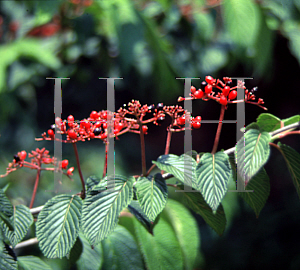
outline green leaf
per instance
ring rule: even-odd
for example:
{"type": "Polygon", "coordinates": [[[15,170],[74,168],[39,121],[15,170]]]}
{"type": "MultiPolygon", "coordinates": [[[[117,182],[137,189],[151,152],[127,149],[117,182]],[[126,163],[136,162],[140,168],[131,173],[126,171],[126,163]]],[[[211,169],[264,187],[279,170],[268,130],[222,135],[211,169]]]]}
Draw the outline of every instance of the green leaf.
{"type": "Polygon", "coordinates": [[[88,193],[83,205],[82,220],[82,229],[89,242],[93,245],[97,244],[108,236],[115,228],[117,224],[119,215],[122,210],[128,206],[132,199],[133,195],[133,184],[135,181],[134,177],[127,178],[116,174],[114,181],[115,185],[114,189],[106,190],[108,182],[106,177],[88,193]]]}
{"type": "Polygon", "coordinates": [[[184,207],[181,203],[171,199],[169,199],[161,218],[164,218],[173,228],[175,232],[178,241],[179,241],[181,249],[183,254],[184,260],[184,269],[193,269],[193,268],[197,255],[200,245],[200,238],[197,223],[195,219],[191,214],[188,209],[184,207]]]}
{"type": "Polygon", "coordinates": [[[122,226],[118,225],[112,234],[111,234],[102,242],[103,254],[104,260],[103,269],[109,270],[116,269],[134,269],[139,270],[145,269],[143,264],[142,257],[137,244],[132,235],[122,226]]]}
{"type": "Polygon", "coordinates": [[[6,77],[5,75],[7,67],[17,60],[21,57],[25,57],[33,60],[40,63],[48,68],[55,69],[59,68],[61,64],[59,60],[54,53],[54,52],[49,49],[49,47],[46,51],[42,44],[39,40],[27,38],[28,39],[21,39],[17,40],[12,43],[7,44],[0,46],[0,60],[1,58],[0,67],[0,93],[5,87],[6,81],[6,77]]]}
{"type": "Polygon", "coordinates": [[[10,218],[13,214],[13,207],[9,200],[5,194],[3,189],[0,189],[0,223],[1,225],[1,221],[7,226],[9,230],[13,231],[14,229],[13,225],[10,220],[10,218]]]}
{"type": "Polygon", "coordinates": [[[152,270],[180,270],[184,269],[183,264],[183,258],[180,246],[175,233],[171,225],[164,219],[160,217],[160,219],[156,226],[155,225],[153,236],[147,232],[147,230],[135,219],[133,219],[135,233],[147,267],[147,269],[152,270]]]}
{"type": "Polygon", "coordinates": [[[293,182],[298,194],[298,195],[300,199],[300,154],[288,145],[282,144],[279,142],[278,141],[278,145],[280,148],[281,154],[282,154],[285,160],[289,171],[292,178],[293,182]]]}
{"type": "Polygon", "coordinates": [[[247,127],[246,125],[246,128],[242,128],[241,131],[244,132],[245,132],[251,129],[255,129],[259,130],[259,126],[256,122],[252,122],[254,123],[250,123],[247,127]]]}
{"type": "Polygon", "coordinates": [[[52,268],[42,260],[39,258],[35,256],[18,256],[18,264],[19,270],[32,270],[39,269],[48,270],[52,270],[52,268]]]}
{"type": "Polygon", "coordinates": [[[231,169],[230,164],[228,159],[228,155],[223,152],[218,152],[214,154],[207,153],[202,156],[196,168],[197,188],[203,196],[205,200],[215,213],[218,207],[221,202],[227,191],[228,181],[231,174],[231,169]]]}
{"type": "Polygon", "coordinates": [[[68,259],[71,266],[75,264],[80,257],[82,253],[83,249],[83,245],[81,240],[80,237],[77,237],[76,241],[72,248],[70,253],[67,256],[68,259]]]}
{"type": "Polygon", "coordinates": [[[281,119],[271,114],[267,113],[261,113],[257,119],[257,123],[259,126],[261,131],[271,132],[279,128],[280,128],[281,119]]]}
{"type": "Polygon", "coordinates": [[[235,155],[238,172],[246,183],[254,176],[267,161],[269,157],[270,153],[270,148],[269,144],[271,137],[268,132],[264,132],[260,133],[260,131],[254,129],[250,129],[252,130],[247,131],[244,137],[239,140],[236,146],[235,155]]]}
{"type": "Polygon", "coordinates": [[[88,192],[101,181],[98,177],[94,176],[91,176],[87,178],[86,183],[86,192],[88,192]]]}
{"type": "Polygon", "coordinates": [[[18,270],[17,261],[17,259],[15,255],[13,250],[5,243],[4,242],[4,247],[3,252],[0,253],[0,269],[3,270],[18,270]]]}
{"type": "Polygon", "coordinates": [[[32,224],[33,222],[33,218],[29,208],[24,205],[16,205],[18,206],[14,206],[14,212],[12,217],[10,217],[10,221],[13,226],[14,231],[10,231],[8,227],[7,226],[3,224],[3,229],[7,238],[8,238],[12,246],[15,247],[26,235],[29,228],[32,224]]]}
{"type": "Polygon", "coordinates": [[[130,204],[128,205],[128,209],[141,223],[150,233],[153,233],[152,223],[143,211],[138,201],[136,201],[132,200],[130,204]]]}
{"type": "Polygon", "coordinates": [[[36,225],[36,235],[39,242],[39,246],[44,255],[48,258],[60,258],[60,259],[68,254],[75,243],[79,231],[82,203],[80,196],[62,194],[54,197],[47,202],[40,213],[39,213],[36,225]]]}
{"type": "Polygon", "coordinates": [[[245,190],[253,190],[253,192],[239,192],[239,194],[245,201],[254,211],[255,213],[257,218],[265,205],[270,193],[270,185],[269,178],[264,168],[261,168],[259,171],[252,179],[246,187],[245,190]]]}
{"type": "Polygon", "coordinates": [[[7,216],[7,217],[11,217],[13,214],[13,207],[9,200],[2,189],[0,189],[0,212],[7,216]]]}
{"type": "MultiPolygon", "coordinates": [[[[220,204],[216,213],[215,215],[212,210],[206,202],[200,192],[180,192],[182,195],[183,203],[192,210],[196,213],[202,216],[202,217],[209,226],[216,231],[217,234],[222,235],[225,229],[226,225],[226,218],[224,210],[222,204],[220,204]]],[[[178,189],[184,190],[184,186],[182,185],[178,185],[178,189]]]]}
{"type": "Polygon", "coordinates": [[[294,116],[293,116],[289,118],[283,119],[282,121],[284,122],[284,126],[287,126],[295,123],[300,122],[300,115],[296,115],[294,116]]]}
{"type": "Polygon", "coordinates": [[[92,249],[92,248],[88,241],[82,232],[80,230],[79,235],[80,239],[83,245],[83,251],[79,259],[77,260],[76,265],[78,270],[89,270],[102,269],[103,259],[102,248],[101,244],[96,246],[92,249]]]}
{"type": "Polygon", "coordinates": [[[258,6],[254,1],[250,0],[226,0],[221,7],[223,10],[223,17],[225,21],[225,25],[231,37],[236,44],[246,47],[253,46],[257,38],[261,23],[261,18],[258,6]]]}
{"type": "Polygon", "coordinates": [[[196,178],[195,171],[197,164],[197,163],[191,156],[184,154],[179,157],[177,155],[169,154],[167,155],[163,155],[158,158],[156,162],[152,161],[153,164],[156,164],[159,169],[171,174],[179,180],[186,185],[191,186],[196,189],[196,183],[195,185],[196,178]]]}
{"type": "Polygon", "coordinates": [[[271,67],[273,59],[273,48],[275,43],[274,41],[275,35],[275,31],[272,31],[268,26],[266,22],[267,18],[264,14],[264,11],[261,9],[259,9],[260,15],[262,19],[261,25],[259,31],[258,38],[256,39],[255,46],[255,55],[253,59],[253,62],[255,73],[262,77],[267,74],[271,67]],[[264,42],[260,41],[264,40],[264,42]]]}
{"type": "Polygon", "coordinates": [[[156,174],[155,176],[139,177],[135,186],[137,190],[136,192],[138,200],[140,204],[143,211],[150,220],[150,221],[154,221],[159,213],[161,213],[165,206],[167,201],[168,193],[167,187],[166,183],[161,174],[156,174]]]}

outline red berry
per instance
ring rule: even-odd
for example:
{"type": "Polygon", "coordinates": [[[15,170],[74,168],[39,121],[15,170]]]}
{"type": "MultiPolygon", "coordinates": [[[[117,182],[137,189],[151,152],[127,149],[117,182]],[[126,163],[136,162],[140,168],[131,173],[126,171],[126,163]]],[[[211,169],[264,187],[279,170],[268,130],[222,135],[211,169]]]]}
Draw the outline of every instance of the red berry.
{"type": "Polygon", "coordinates": [[[71,173],[74,171],[74,167],[72,167],[68,169],[67,174],[68,175],[70,176],[74,174],[71,173]]]}
{"type": "Polygon", "coordinates": [[[205,86],[205,93],[209,94],[210,93],[212,92],[212,85],[209,84],[205,86]]]}
{"type": "Polygon", "coordinates": [[[73,127],[74,121],[74,119],[73,115],[69,115],[67,119],[68,123],[69,126],[72,127],[73,127]]]}
{"type": "Polygon", "coordinates": [[[99,117],[99,115],[96,111],[92,111],[90,115],[90,119],[91,118],[95,120],[99,117]]]}
{"type": "Polygon", "coordinates": [[[107,129],[107,122],[105,122],[103,124],[102,123],[103,129],[107,129]]]}
{"type": "Polygon", "coordinates": [[[101,118],[102,117],[103,119],[107,119],[107,112],[106,111],[102,112],[101,118]]]}
{"type": "Polygon", "coordinates": [[[223,96],[221,96],[219,101],[221,105],[227,105],[227,98],[223,96]]]}
{"type": "Polygon", "coordinates": [[[90,138],[93,138],[91,139],[95,138],[95,134],[92,132],[89,133],[90,138]]]}
{"type": "Polygon", "coordinates": [[[69,164],[68,160],[62,160],[62,161],[61,165],[64,170],[68,165],[69,164]]]}
{"type": "Polygon", "coordinates": [[[73,130],[68,130],[68,135],[70,138],[71,139],[77,139],[77,133],[73,130]]]}
{"type": "Polygon", "coordinates": [[[237,91],[234,90],[230,92],[228,98],[231,100],[235,99],[237,96],[237,91]]]}
{"type": "Polygon", "coordinates": [[[50,128],[47,132],[49,136],[50,137],[54,137],[54,131],[51,129],[50,128]]]}
{"type": "Polygon", "coordinates": [[[208,84],[212,84],[217,80],[215,79],[214,78],[210,76],[206,76],[206,78],[205,79],[208,84]]]}
{"type": "Polygon", "coordinates": [[[193,95],[196,91],[196,87],[192,86],[191,87],[191,92],[193,95]]]}
{"type": "Polygon", "coordinates": [[[194,118],[194,122],[201,122],[202,118],[201,116],[197,116],[194,118]]]}
{"type": "Polygon", "coordinates": [[[27,152],[23,150],[23,152],[22,150],[19,154],[19,156],[21,160],[25,160],[27,155],[27,152]]]}
{"type": "Polygon", "coordinates": [[[122,125],[124,124],[120,122],[115,125],[115,129],[119,130],[120,131],[121,131],[124,125],[122,125]]]}
{"type": "Polygon", "coordinates": [[[145,125],[143,125],[142,128],[143,133],[146,134],[147,134],[148,127],[145,125]]]}
{"type": "Polygon", "coordinates": [[[199,99],[203,97],[204,93],[202,90],[197,90],[194,94],[195,98],[199,99]]]}
{"type": "Polygon", "coordinates": [[[228,96],[228,95],[230,91],[230,87],[229,86],[225,86],[222,91],[222,93],[225,97],[228,96]]]}
{"type": "Polygon", "coordinates": [[[43,162],[44,164],[48,164],[52,163],[52,158],[43,158],[43,162]]]}
{"type": "Polygon", "coordinates": [[[102,139],[102,140],[106,138],[107,138],[107,134],[103,133],[100,135],[100,139],[102,139]]]}
{"type": "Polygon", "coordinates": [[[183,116],[177,119],[177,124],[180,125],[184,125],[185,123],[185,117],[183,116]]]}
{"type": "Polygon", "coordinates": [[[192,123],[192,127],[195,129],[199,129],[201,127],[201,123],[199,122],[197,122],[193,121],[192,123]]]}

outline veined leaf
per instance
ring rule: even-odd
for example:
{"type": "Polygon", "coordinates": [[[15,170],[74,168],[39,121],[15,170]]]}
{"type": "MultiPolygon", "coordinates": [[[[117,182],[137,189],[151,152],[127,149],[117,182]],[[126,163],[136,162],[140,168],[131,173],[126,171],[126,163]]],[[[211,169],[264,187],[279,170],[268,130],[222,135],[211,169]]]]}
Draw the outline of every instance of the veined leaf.
{"type": "Polygon", "coordinates": [[[61,258],[65,256],[69,253],[75,242],[78,235],[80,224],[82,201],[78,196],[62,194],[54,197],[47,202],[39,214],[36,226],[36,235],[39,241],[39,246],[44,255],[48,258],[61,258]]]}
{"type": "Polygon", "coordinates": [[[79,237],[81,241],[83,246],[83,250],[81,255],[79,259],[77,260],[76,265],[78,270],[90,270],[101,269],[103,262],[102,246],[100,245],[95,246],[92,250],[92,248],[88,241],[82,232],[80,230],[79,235],[79,237]]]}
{"type": "Polygon", "coordinates": [[[91,176],[87,178],[86,183],[86,189],[87,193],[89,191],[101,181],[100,179],[95,176],[91,176]]]}
{"type": "Polygon", "coordinates": [[[152,224],[148,217],[146,215],[143,211],[138,201],[132,200],[130,204],[128,205],[128,209],[145,227],[149,232],[153,233],[152,228],[152,224]]]}
{"type": "Polygon", "coordinates": [[[226,0],[222,6],[224,15],[225,23],[228,31],[234,42],[238,44],[246,47],[253,46],[257,38],[259,31],[261,22],[261,18],[257,4],[251,0],[226,0]]]}
{"type": "Polygon", "coordinates": [[[13,207],[9,200],[5,194],[3,189],[0,189],[0,223],[1,225],[1,220],[12,232],[14,229],[13,225],[11,222],[10,218],[13,214],[13,207]]]}
{"type": "Polygon", "coordinates": [[[269,157],[270,153],[270,148],[269,144],[271,137],[268,132],[261,132],[252,128],[251,130],[247,131],[244,137],[239,140],[236,146],[235,155],[237,166],[238,171],[241,176],[246,183],[254,176],[267,161],[269,157]]]}
{"type": "Polygon", "coordinates": [[[270,193],[270,187],[269,178],[264,168],[261,168],[259,172],[254,176],[246,187],[245,190],[253,190],[253,192],[239,192],[239,194],[245,201],[254,211],[258,219],[259,214],[265,205],[270,193]]]}
{"type": "Polygon", "coordinates": [[[1,212],[8,217],[11,217],[13,214],[13,207],[9,200],[2,189],[0,189],[0,212],[1,212]]]}
{"type": "Polygon", "coordinates": [[[78,260],[81,256],[83,249],[83,245],[81,240],[80,237],[77,237],[77,238],[74,245],[73,246],[69,254],[67,254],[67,257],[69,261],[71,267],[72,266],[78,261],[78,260]]]}
{"type": "Polygon", "coordinates": [[[158,168],[167,172],[171,174],[179,180],[186,185],[191,186],[194,188],[196,188],[195,182],[196,180],[195,170],[197,165],[197,163],[191,156],[184,154],[179,157],[179,156],[171,154],[167,155],[163,155],[158,158],[156,162],[152,160],[152,163],[156,164],[158,168]]]}
{"type": "MultiPolygon", "coordinates": [[[[196,213],[202,216],[206,223],[218,233],[216,234],[222,235],[225,229],[226,225],[226,218],[224,210],[222,204],[220,204],[216,213],[217,214],[213,214],[212,210],[206,202],[200,192],[181,192],[181,193],[183,197],[183,203],[192,210],[196,213]]],[[[178,186],[181,190],[185,190],[183,185],[178,185],[178,186]]]]}
{"type": "Polygon", "coordinates": [[[135,178],[131,176],[128,180],[125,176],[116,175],[114,181],[115,186],[114,189],[105,190],[110,181],[107,181],[107,177],[105,178],[88,193],[83,205],[82,220],[82,228],[85,235],[91,244],[95,245],[99,243],[109,235],[115,228],[117,224],[120,212],[131,202],[133,195],[133,183],[135,182],[135,178]]]}
{"type": "Polygon", "coordinates": [[[227,191],[228,181],[231,174],[231,169],[229,161],[228,155],[222,152],[218,152],[214,154],[207,153],[202,156],[196,170],[197,186],[203,196],[205,200],[212,209],[215,214],[216,211],[227,191]]]}
{"type": "Polygon", "coordinates": [[[8,227],[4,224],[3,225],[4,232],[6,236],[9,240],[12,246],[15,247],[26,235],[29,228],[33,222],[33,218],[29,208],[24,205],[16,205],[18,206],[14,206],[14,212],[12,217],[10,217],[10,221],[13,226],[14,231],[10,231],[8,227]]]}
{"type": "Polygon", "coordinates": [[[281,120],[284,122],[284,126],[287,126],[295,123],[300,122],[300,115],[296,115],[289,118],[281,120]]]}
{"type": "Polygon", "coordinates": [[[162,214],[162,218],[166,220],[174,229],[177,238],[180,244],[184,259],[184,265],[185,265],[184,269],[193,269],[193,268],[199,248],[200,244],[200,238],[197,223],[195,219],[191,214],[188,209],[178,202],[168,198],[168,202],[162,214]]]}
{"type": "Polygon", "coordinates": [[[298,194],[298,195],[300,199],[300,154],[288,145],[282,144],[279,141],[278,143],[278,147],[279,145],[282,154],[285,160],[289,171],[292,178],[293,182],[298,194]]]}
{"type": "Polygon", "coordinates": [[[154,270],[180,270],[184,269],[183,262],[183,258],[180,246],[175,233],[172,227],[165,219],[161,218],[157,224],[154,229],[153,236],[134,218],[132,220],[134,225],[135,231],[136,236],[146,264],[148,270],[154,270]]]}
{"type": "Polygon", "coordinates": [[[163,210],[167,202],[168,192],[166,183],[161,174],[156,174],[155,176],[143,177],[139,177],[135,186],[137,190],[137,197],[143,211],[150,220],[150,221],[154,221],[159,213],[163,210]]]}
{"type": "Polygon", "coordinates": [[[0,269],[7,270],[18,270],[17,259],[15,255],[13,250],[5,243],[4,244],[3,252],[0,253],[0,269]]]}
{"type": "Polygon", "coordinates": [[[267,113],[261,113],[257,119],[257,124],[259,125],[260,129],[260,131],[264,131],[271,132],[281,127],[280,126],[281,119],[271,114],[267,113]]]}
{"type": "Polygon", "coordinates": [[[132,269],[141,270],[145,269],[143,264],[142,257],[137,244],[132,235],[122,226],[118,225],[112,234],[109,235],[102,243],[104,261],[103,265],[103,269],[109,270],[116,269],[132,269]]]}
{"type": "Polygon", "coordinates": [[[18,264],[19,270],[30,270],[39,269],[48,270],[52,270],[52,268],[42,260],[38,257],[34,256],[18,256],[18,264]]]}

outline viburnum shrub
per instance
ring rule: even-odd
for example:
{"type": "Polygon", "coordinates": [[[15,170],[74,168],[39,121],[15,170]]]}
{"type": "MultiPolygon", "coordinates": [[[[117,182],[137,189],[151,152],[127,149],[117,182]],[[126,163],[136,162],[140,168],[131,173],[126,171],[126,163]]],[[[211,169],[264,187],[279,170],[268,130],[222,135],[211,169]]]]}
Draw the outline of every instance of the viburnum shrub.
{"type": "Polygon", "coordinates": [[[23,205],[12,206],[5,194],[6,188],[0,190],[1,245],[0,266],[8,265],[6,269],[15,269],[17,263],[25,269],[30,263],[35,265],[37,269],[49,269],[46,263],[33,257],[15,257],[14,249],[37,243],[44,256],[48,258],[68,258],[71,265],[76,263],[78,269],[109,269],[114,265],[115,269],[163,269],[192,269],[199,249],[199,238],[195,221],[180,203],[168,198],[168,186],[180,191],[186,206],[198,214],[220,235],[225,231],[226,217],[222,204],[230,181],[234,182],[243,199],[252,207],[257,217],[262,209],[269,195],[270,188],[269,179],[264,167],[270,155],[270,146],[277,148],[284,157],[298,193],[300,195],[299,180],[300,154],[289,146],[274,141],[292,134],[300,134],[295,129],[299,126],[300,116],[298,115],[282,120],[268,113],[262,113],[255,122],[242,129],[246,133],[232,149],[217,151],[225,112],[230,105],[243,102],[256,105],[265,110],[264,101],[259,97],[257,101],[254,93],[257,89],[247,90],[243,82],[239,80],[237,86],[232,86],[232,79],[225,76],[222,80],[207,76],[198,90],[192,85],[189,97],[178,97],[178,103],[187,100],[217,101],[221,106],[219,121],[211,153],[206,153],[193,151],[179,156],[169,153],[172,134],[190,129],[200,129],[202,116],[193,116],[181,106],[160,104],[142,105],[138,100],[133,100],[113,113],[106,110],[99,111],[93,110],[85,119],[77,120],[70,114],[66,120],[56,118],[54,123],[36,141],[59,141],[73,146],[82,187],[81,193],[57,195],[40,207],[32,208],[42,171],[60,172],[70,178],[74,170],[66,159],[58,161],[56,157],[50,157],[47,150],[38,148],[27,155],[24,150],[16,154],[8,165],[7,170],[3,177],[18,169],[29,168],[38,171],[29,208],[23,205]],[[141,144],[141,174],[132,176],[114,175],[112,179],[107,173],[110,138],[118,139],[127,132],[139,135],[141,144]],[[81,169],[77,147],[78,142],[87,142],[95,139],[101,140],[105,146],[105,160],[102,176],[98,178],[94,176],[84,179],[81,169]],[[159,125],[168,119],[169,123],[167,128],[166,145],[163,153],[147,170],[144,136],[148,134],[148,126],[152,124],[159,125]],[[36,224],[36,238],[20,243],[35,220],[36,224]],[[245,94],[243,99],[236,101],[238,89],[243,89],[245,94]],[[169,178],[176,178],[177,183],[168,183],[169,178]],[[157,167],[161,173],[151,173],[157,167]],[[136,241],[124,226],[135,235],[136,241]],[[110,251],[117,255],[111,257],[110,251]]]}

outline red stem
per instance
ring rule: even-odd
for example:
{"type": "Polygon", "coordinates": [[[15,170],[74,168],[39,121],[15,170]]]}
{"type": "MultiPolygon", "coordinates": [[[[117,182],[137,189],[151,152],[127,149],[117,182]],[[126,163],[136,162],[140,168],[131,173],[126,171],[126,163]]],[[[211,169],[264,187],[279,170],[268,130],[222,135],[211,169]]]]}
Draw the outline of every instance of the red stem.
{"type": "Polygon", "coordinates": [[[107,166],[108,149],[109,148],[108,143],[108,139],[105,144],[105,159],[103,171],[103,178],[106,176],[107,166]]]}
{"type": "Polygon", "coordinates": [[[217,150],[218,145],[221,133],[222,126],[224,117],[225,110],[225,106],[223,105],[222,104],[221,109],[219,121],[218,128],[217,130],[215,139],[213,148],[211,154],[215,154],[217,150]]]}
{"type": "Polygon", "coordinates": [[[41,172],[40,165],[41,167],[41,163],[39,159],[38,161],[38,164],[39,168],[37,169],[37,173],[34,187],[33,192],[31,199],[30,205],[29,208],[32,208],[34,203],[35,198],[37,190],[40,177],[41,172]]]}
{"type": "Polygon", "coordinates": [[[85,184],[81,169],[80,165],[78,152],[76,143],[72,143],[74,149],[77,165],[78,170],[80,178],[82,185],[82,189],[83,187],[81,194],[81,198],[84,199],[85,197],[85,184]]]}

